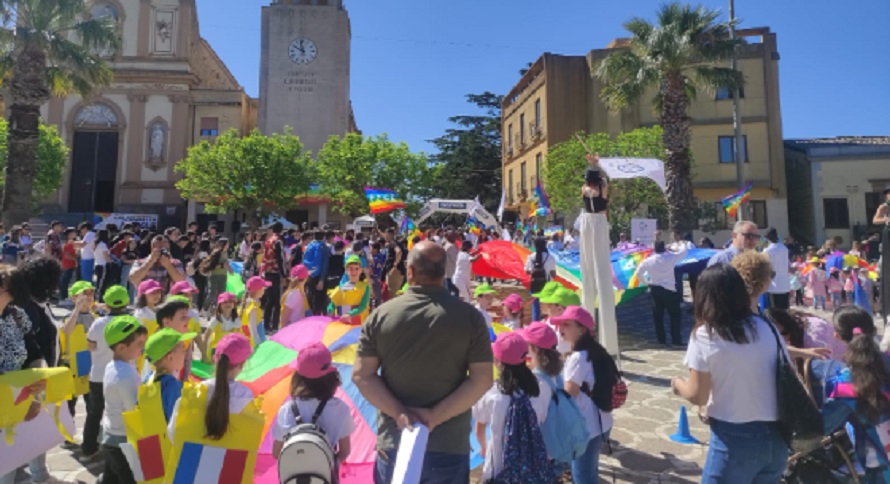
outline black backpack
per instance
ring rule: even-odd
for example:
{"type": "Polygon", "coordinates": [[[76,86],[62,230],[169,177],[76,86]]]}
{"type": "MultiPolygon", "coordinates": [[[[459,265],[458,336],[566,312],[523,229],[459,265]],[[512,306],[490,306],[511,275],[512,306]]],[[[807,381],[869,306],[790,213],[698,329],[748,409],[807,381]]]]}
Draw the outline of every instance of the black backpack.
{"type": "Polygon", "coordinates": [[[530,290],[533,294],[541,291],[547,282],[547,273],[544,267],[544,262],[549,255],[550,254],[542,254],[539,259],[538,254],[534,254],[535,259],[534,260],[531,275],[530,290]]]}
{"type": "Polygon", "coordinates": [[[599,356],[594,355],[591,362],[593,366],[595,382],[591,390],[586,382],[582,386],[581,390],[590,397],[593,402],[601,411],[610,412],[624,404],[628,391],[621,374],[613,358],[603,350],[603,354],[599,356]]]}

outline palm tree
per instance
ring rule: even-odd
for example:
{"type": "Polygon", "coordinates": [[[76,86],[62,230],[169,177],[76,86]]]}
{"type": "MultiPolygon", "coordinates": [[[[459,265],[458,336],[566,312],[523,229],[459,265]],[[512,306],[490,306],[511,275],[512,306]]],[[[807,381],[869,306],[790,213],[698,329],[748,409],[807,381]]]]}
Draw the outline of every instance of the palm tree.
{"type": "Polygon", "coordinates": [[[603,80],[602,98],[611,110],[618,111],[637,101],[648,88],[655,87],[657,91],[652,101],[663,129],[663,141],[666,152],[667,197],[670,229],[684,232],[695,228],[694,204],[691,179],[690,152],[690,120],[687,113],[690,101],[695,95],[697,88],[711,90],[722,87],[733,91],[743,86],[744,78],[741,72],[729,68],[715,67],[715,63],[728,60],[742,41],[730,38],[732,23],[718,21],[721,12],[703,7],[671,3],[661,6],[657,14],[657,26],[642,18],[632,18],[623,26],[633,35],[629,48],[611,54],[596,68],[596,75],[603,80]]]}
{"type": "Polygon", "coordinates": [[[30,219],[32,208],[32,187],[35,174],[40,117],[40,107],[54,96],[62,97],[75,92],[85,97],[95,88],[109,84],[113,77],[112,71],[101,57],[101,53],[116,49],[120,43],[114,20],[109,18],[95,19],[89,17],[84,0],[0,0],[0,17],[5,22],[0,30],[0,74],[5,85],[6,99],[10,109],[8,140],[9,159],[6,169],[6,180],[2,203],[3,220],[7,227],[30,219]]]}

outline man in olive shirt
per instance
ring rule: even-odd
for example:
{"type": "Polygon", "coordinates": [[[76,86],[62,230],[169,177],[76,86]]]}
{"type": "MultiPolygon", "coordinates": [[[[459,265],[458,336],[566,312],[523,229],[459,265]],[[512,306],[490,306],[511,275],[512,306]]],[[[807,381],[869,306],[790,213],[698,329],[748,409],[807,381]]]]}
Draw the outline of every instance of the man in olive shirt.
{"type": "Polygon", "coordinates": [[[488,328],[481,314],[472,306],[449,294],[444,285],[446,254],[442,247],[428,240],[417,244],[408,256],[407,276],[410,286],[404,294],[380,306],[363,325],[358,348],[358,357],[353,370],[353,380],[364,397],[378,409],[378,458],[375,468],[375,484],[386,484],[391,481],[401,429],[416,422],[429,426],[430,433],[420,482],[424,484],[469,483],[469,441],[472,406],[493,384],[492,354],[488,328]]]}

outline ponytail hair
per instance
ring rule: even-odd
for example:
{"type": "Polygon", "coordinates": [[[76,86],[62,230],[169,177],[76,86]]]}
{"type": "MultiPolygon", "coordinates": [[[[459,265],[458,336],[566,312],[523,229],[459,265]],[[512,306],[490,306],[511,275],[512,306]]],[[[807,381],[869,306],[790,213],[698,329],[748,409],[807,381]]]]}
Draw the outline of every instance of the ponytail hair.
{"type": "Polygon", "coordinates": [[[875,340],[876,329],[871,315],[858,306],[842,306],[833,315],[835,330],[848,345],[844,360],[850,370],[852,383],[856,394],[856,412],[865,416],[873,423],[878,423],[883,416],[890,414],[890,400],[883,390],[890,382],[890,374],[884,356],[875,340]]]}
{"type": "Polygon", "coordinates": [[[536,397],[540,395],[540,390],[537,379],[523,361],[520,365],[510,365],[503,363],[499,373],[499,377],[497,383],[499,390],[506,395],[511,395],[519,391],[530,397],[536,397]]]}
{"type": "Polygon", "coordinates": [[[208,403],[205,419],[205,424],[207,432],[205,437],[212,440],[218,440],[222,439],[228,429],[229,421],[229,413],[230,391],[228,381],[228,374],[231,367],[230,361],[228,356],[224,354],[219,356],[219,358],[216,364],[215,385],[214,392],[208,403]]]}

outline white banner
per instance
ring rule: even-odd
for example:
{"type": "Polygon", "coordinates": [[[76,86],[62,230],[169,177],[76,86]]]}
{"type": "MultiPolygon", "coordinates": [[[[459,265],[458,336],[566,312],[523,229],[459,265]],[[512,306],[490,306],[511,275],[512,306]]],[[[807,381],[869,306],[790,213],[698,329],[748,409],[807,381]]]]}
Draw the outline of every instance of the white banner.
{"type": "Polygon", "coordinates": [[[664,192],[666,189],[666,182],[663,161],[656,159],[630,158],[600,158],[599,163],[610,179],[629,179],[641,177],[652,179],[664,192]]]}
{"type": "Polygon", "coordinates": [[[158,223],[158,215],[154,214],[135,214],[113,213],[106,213],[96,212],[94,215],[94,229],[103,229],[109,224],[114,224],[120,229],[126,223],[138,223],[141,228],[148,228],[153,226],[157,227],[158,223]]]}
{"type": "Polygon", "coordinates": [[[657,220],[653,219],[644,219],[634,218],[631,222],[631,241],[640,243],[650,247],[654,244],[657,227],[657,220]]]}

